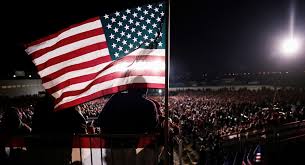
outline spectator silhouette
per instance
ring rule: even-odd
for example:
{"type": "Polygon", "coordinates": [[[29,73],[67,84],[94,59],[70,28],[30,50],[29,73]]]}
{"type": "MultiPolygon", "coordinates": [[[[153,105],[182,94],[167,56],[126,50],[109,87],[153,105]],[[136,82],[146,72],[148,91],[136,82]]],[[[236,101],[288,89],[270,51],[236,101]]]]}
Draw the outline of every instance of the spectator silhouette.
{"type": "MultiPolygon", "coordinates": [[[[98,118],[98,123],[101,129],[101,132],[105,134],[139,134],[150,133],[156,130],[158,123],[158,112],[156,106],[154,102],[146,98],[147,89],[130,88],[126,91],[117,93],[113,95],[105,105],[98,118]]],[[[105,140],[112,143],[108,144],[112,147],[111,151],[106,154],[105,160],[107,163],[124,165],[125,164],[157,164],[152,160],[148,160],[143,158],[146,154],[142,154],[141,158],[136,156],[136,152],[134,148],[137,143],[137,138],[112,138],[105,140]]],[[[153,153],[152,151],[148,151],[148,152],[151,156],[153,153]]]]}
{"type": "Polygon", "coordinates": [[[67,165],[71,163],[72,155],[72,148],[73,136],[76,134],[82,134],[86,133],[87,128],[85,119],[81,113],[73,107],[70,108],[66,109],[65,109],[54,113],[53,122],[53,129],[52,131],[54,135],[52,141],[53,146],[56,146],[50,149],[54,152],[53,153],[53,159],[55,162],[51,164],[67,165]]]}
{"type": "Polygon", "coordinates": [[[80,112],[73,107],[61,110],[57,112],[53,112],[53,99],[51,95],[47,95],[43,98],[42,98],[35,108],[35,114],[33,118],[33,133],[34,138],[31,142],[32,155],[32,164],[47,165],[67,165],[71,163],[72,145],[73,139],[73,135],[79,133],[86,133],[86,123],[85,119],[80,112]]]}
{"type": "Polygon", "coordinates": [[[156,108],[156,106],[154,102],[150,100],[145,98],[148,89],[138,89],[134,88],[127,91],[118,93],[113,95],[105,105],[98,118],[99,124],[103,133],[118,134],[138,134],[145,133],[153,131],[156,127],[158,122],[158,114],[156,108]]]}
{"type": "Polygon", "coordinates": [[[9,108],[5,110],[3,117],[3,121],[0,126],[0,164],[23,164],[25,160],[26,156],[26,151],[20,148],[14,149],[10,148],[10,154],[8,155],[5,150],[5,146],[9,146],[11,144],[9,144],[11,140],[13,137],[22,136],[29,134],[31,132],[31,128],[27,124],[22,121],[22,115],[18,108],[14,107],[9,107],[9,108]]]}
{"type": "Polygon", "coordinates": [[[42,164],[43,165],[47,164],[50,158],[50,154],[52,155],[50,148],[51,144],[51,140],[50,136],[53,136],[52,125],[53,125],[52,121],[53,115],[53,102],[54,100],[52,96],[47,94],[45,94],[41,97],[40,97],[37,103],[34,107],[34,114],[32,120],[32,135],[33,136],[28,139],[27,138],[29,157],[29,162],[31,162],[31,164],[36,165],[42,164]]]}
{"type": "Polygon", "coordinates": [[[4,116],[3,125],[2,129],[6,135],[11,136],[23,135],[28,134],[31,132],[31,128],[27,124],[22,121],[22,115],[16,107],[10,107],[5,111],[4,116]]]}

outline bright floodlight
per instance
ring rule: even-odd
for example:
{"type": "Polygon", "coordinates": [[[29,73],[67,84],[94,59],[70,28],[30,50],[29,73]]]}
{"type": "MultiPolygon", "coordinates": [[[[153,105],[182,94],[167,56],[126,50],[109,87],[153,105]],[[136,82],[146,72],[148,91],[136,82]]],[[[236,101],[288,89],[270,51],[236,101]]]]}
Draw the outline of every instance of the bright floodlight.
{"type": "Polygon", "coordinates": [[[284,55],[289,56],[293,55],[299,52],[301,47],[301,43],[299,39],[291,37],[288,38],[284,40],[283,41],[281,45],[281,50],[284,55]]]}
{"type": "Polygon", "coordinates": [[[162,93],[162,90],[160,89],[159,88],[158,92],[161,96],[162,93]]]}

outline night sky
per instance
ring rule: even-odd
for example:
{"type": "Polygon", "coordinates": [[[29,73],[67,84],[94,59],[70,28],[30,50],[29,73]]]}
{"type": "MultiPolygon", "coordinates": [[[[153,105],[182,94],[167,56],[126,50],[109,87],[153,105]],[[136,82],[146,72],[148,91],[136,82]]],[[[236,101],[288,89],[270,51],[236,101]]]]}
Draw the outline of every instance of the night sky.
{"type": "MultiPolygon", "coordinates": [[[[292,1],[286,0],[243,0],[239,1],[227,0],[220,1],[210,0],[199,1],[195,0],[182,1],[178,0],[173,0],[171,6],[171,67],[172,75],[179,74],[190,73],[193,75],[200,75],[204,73],[217,72],[221,73],[240,72],[279,71],[288,71],[292,70],[305,71],[305,45],[302,53],[298,56],[293,58],[283,58],[276,51],[276,44],[281,36],[288,34],[289,26],[289,11],[292,1]]],[[[74,2],[69,5],[61,2],[49,1],[42,1],[39,4],[14,2],[5,6],[9,11],[1,11],[1,51],[0,74],[7,74],[16,70],[35,71],[35,67],[32,63],[30,58],[25,54],[23,45],[30,42],[55,32],[75,23],[78,23],[92,17],[143,4],[155,1],[133,0],[112,0],[106,4],[104,0],[99,2],[81,1],[83,2],[74,2]]],[[[305,0],[295,0],[295,33],[305,40],[305,0]]]]}

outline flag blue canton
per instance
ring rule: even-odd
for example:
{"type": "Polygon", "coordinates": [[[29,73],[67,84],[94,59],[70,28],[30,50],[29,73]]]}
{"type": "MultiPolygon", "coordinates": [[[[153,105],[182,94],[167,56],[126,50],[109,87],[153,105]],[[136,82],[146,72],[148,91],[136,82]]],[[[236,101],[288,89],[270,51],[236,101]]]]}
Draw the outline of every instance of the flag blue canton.
{"type": "Polygon", "coordinates": [[[166,28],[165,21],[165,3],[157,3],[155,4],[151,4],[121,11],[117,11],[111,14],[106,14],[101,17],[102,24],[105,34],[107,42],[110,55],[113,60],[120,58],[130,53],[139,48],[158,49],[165,49],[166,28]]]}

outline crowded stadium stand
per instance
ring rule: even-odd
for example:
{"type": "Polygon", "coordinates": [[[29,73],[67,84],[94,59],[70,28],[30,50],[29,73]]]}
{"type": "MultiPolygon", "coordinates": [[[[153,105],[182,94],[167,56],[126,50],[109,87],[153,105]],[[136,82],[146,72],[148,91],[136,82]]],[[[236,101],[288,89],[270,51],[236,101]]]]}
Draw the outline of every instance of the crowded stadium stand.
{"type": "MultiPolygon", "coordinates": [[[[269,80],[260,81],[259,77],[265,76],[266,72],[252,80],[248,79],[248,75],[235,77],[232,81],[227,79],[218,85],[207,84],[203,86],[197,83],[190,86],[172,87],[170,91],[169,104],[170,116],[169,120],[171,143],[173,153],[172,157],[174,164],[240,164],[244,161],[249,161],[255,164],[271,164],[275,162],[282,163],[289,159],[296,161],[303,160],[292,146],[296,148],[304,146],[305,128],[305,89],[300,87],[292,80],[288,82],[284,75],[278,80],[279,72],[269,80]],[[255,81],[260,83],[253,85],[248,83],[255,81]],[[289,152],[285,158],[285,152],[289,152]]],[[[104,97],[76,106],[86,119],[87,133],[75,138],[73,144],[72,160],[76,162],[83,162],[83,164],[102,164],[102,153],[107,151],[99,149],[106,147],[103,142],[103,134],[96,123],[98,115],[110,97],[104,97]]],[[[10,80],[1,80],[0,115],[0,124],[3,125],[4,116],[3,112],[11,106],[17,108],[20,119],[23,124],[31,128],[34,108],[41,96],[42,90],[39,79],[26,80],[22,79],[12,79],[10,80]],[[25,87],[30,93],[20,89],[25,87]],[[11,88],[19,88],[14,90],[11,88]]],[[[26,142],[23,138],[22,143],[14,142],[6,145],[7,156],[17,156],[10,154],[14,149],[18,148],[23,151],[18,154],[26,154],[26,142]]],[[[149,97],[160,103],[162,114],[164,110],[164,99],[162,90],[149,90],[149,97]]],[[[144,148],[150,143],[154,143],[157,148],[158,140],[144,137],[141,143],[134,147],[144,148]]],[[[153,153],[158,156],[158,148],[153,153]]],[[[291,78],[286,72],[287,80],[291,78]]]]}

